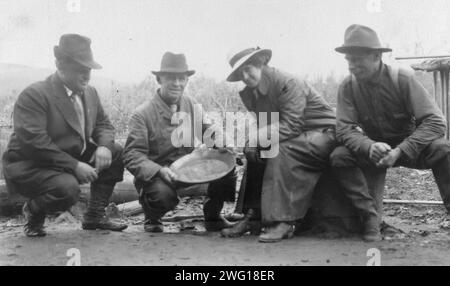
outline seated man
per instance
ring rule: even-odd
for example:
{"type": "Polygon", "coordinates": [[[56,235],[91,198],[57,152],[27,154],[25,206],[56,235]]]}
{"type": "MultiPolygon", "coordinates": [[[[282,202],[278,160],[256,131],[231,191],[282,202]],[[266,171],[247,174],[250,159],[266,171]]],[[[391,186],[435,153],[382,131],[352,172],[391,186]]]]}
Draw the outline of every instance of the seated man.
{"type": "Polygon", "coordinates": [[[107,229],[117,231],[125,229],[126,225],[115,223],[104,218],[105,208],[117,182],[121,181],[123,176],[122,147],[114,142],[114,129],[103,109],[96,90],[88,85],[91,69],[98,69],[102,67],[94,61],[90,47],[91,39],[75,34],[65,34],[60,39],[59,46],[55,46],[54,50],[57,72],[43,81],[32,84],[21,92],[14,107],[14,131],[9,142],[8,148],[3,157],[4,174],[9,192],[18,192],[29,199],[23,209],[27,222],[24,229],[27,236],[42,236],[46,234],[43,228],[46,214],[58,211],[66,211],[78,200],[80,191],[79,184],[91,183],[91,193],[87,211],[82,225],[83,229],[107,229]]]}
{"type": "MultiPolygon", "coordinates": [[[[194,150],[193,145],[179,147],[171,140],[178,131],[178,124],[172,124],[172,118],[176,112],[187,114],[191,119],[193,123],[196,119],[194,115],[195,101],[191,98],[183,94],[189,77],[196,72],[188,69],[184,55],[167,52],[162,59],[160,71],[154,71],[157,81],[161,85],[159,89],[155,91],[151,99],[136,109],[130,121],[130,132],[125,146],[124,157],[125,166],[135,177],[135,185],[140,195],[140,200],[145,216],[144,230],[150,232],[163,232],[163,226],[161,220],[165,213],[175,208],[179,201],[177,196],[176,175],[169,167],[171,163],[194,150]]],[[[225,201],[234,201],[236,179],[233,171],[223,178],[209,184],[207,192],[208,196],[204,203],[205,228],[209,231],[217,231],[232,225],[220,215],[225,201]]],[[[191,138],[195,137],[194,127],[182,132],[190,132],[191,138]]],[[[207,126],[203,124],[203,131],[207,126]]]]}
{"type": "Polygon", "coordinates": [[[367,27],[359,25],[352,25],[345,31],[345,41],[343,46],[336,48],[336,52],[345,53],[351,75],[340,86],[338,95],[337,116],[337,138],[344,145],[335,149],[331,156],[331,163],[342,188],[362,217],[365,228],[363,238],[368,241],[376,241],[381,239],[379,226],[382,210],[382,201],[386,169],[395,166],[404,166],[412,168],[431,168],[446,208],[450,212],[450,143],[443,138],[447,126],[442,113],[428,93],[413,75],[401,69],[397,70],[382,62],[382,53],[392,50],[382,47],[375,31],[367,27]]]}

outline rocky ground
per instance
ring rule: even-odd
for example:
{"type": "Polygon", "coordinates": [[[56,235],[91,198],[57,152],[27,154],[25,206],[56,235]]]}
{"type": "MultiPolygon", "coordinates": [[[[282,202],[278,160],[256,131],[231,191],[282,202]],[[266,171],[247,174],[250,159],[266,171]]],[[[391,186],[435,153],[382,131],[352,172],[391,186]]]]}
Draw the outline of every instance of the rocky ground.
{"type": "MultiPolygon", "coordinates": [[[[384,230],[384,240],[377,243],[363,243],[358,236],[341,236],[312,233],[302,234],[275,244],[257,243],[257,237],[248,235],[237,239],[227,239],[220,237],[219,233],[205,231],[201,220],[202,206],[202,198],[184,197],[175,211],[167,214],[164,219],[165,232],[161,234],[143,233],[143,215],[126,217],[112,207],[109,214],[128,223],[130,227],[121,234],[107,231],[85,231],[81,229],[79,221],[83,206],[79,205],[71,211],[74,215],[67,213],[47,219],[47,230],[49,234],[43,238],[28,238],[23,235],[22,228],[24,222],[22,216],[0,217],[0,265],[63,265],[73,263],[74,251],[80,254],[80,265],[299,265],[364,265],[375,262],[373,254],[379,251],[380,265],[450,265],[450,220],[447,216],[444,207],[439,205],[384,204],[384,220],[393,227],[384,230]]],[[[440,196],[430,171],[420,171],[401,168],[397,168],[389,171],[387,181],[385,199],[416,200],[440,200],[440,196]]],[[[234,204],[227,204],[223,214],[231,214],[234,209],[234,204]]]]}

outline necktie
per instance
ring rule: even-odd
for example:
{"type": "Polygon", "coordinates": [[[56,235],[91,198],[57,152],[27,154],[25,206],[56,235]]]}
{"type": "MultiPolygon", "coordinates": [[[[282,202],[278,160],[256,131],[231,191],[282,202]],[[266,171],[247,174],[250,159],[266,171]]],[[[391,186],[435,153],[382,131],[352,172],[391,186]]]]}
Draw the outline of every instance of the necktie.
{"type": "Polygon", "coordinates": [[[85,121],[83,108],[81,99],[79,95],[76,93],[74,91],[70,97],[70,98],[72,102],[78,118],[78,120],[80,124],[82,132],[83,146],[82,154],[84,152],[85,148],[85,121]]]}
{"type": "Polygon", "coordinates": [[[170,104],[170,108],[172,112],[173,113],[177,112],[177,105],[175,104],[171,105],[170,104]]]}

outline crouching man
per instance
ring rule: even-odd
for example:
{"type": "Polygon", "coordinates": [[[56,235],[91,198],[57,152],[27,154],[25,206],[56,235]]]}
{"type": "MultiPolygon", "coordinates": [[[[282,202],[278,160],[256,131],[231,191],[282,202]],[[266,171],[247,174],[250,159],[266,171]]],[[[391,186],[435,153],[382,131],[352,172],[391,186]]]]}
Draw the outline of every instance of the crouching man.
{"type": "Polygon", "coordinates": [[[14,108],[14,130],[3,158],[4,174],[9,191],[18,193],[30,199],[22,208],[27,221],[23,231],[28,236],[45,236],[44,224],[46,215],[58,211],[66,211],[78,200],[80,192],[79,184],[91,183],[91,193],[87,211],[82,224],[83,229],[104,229],[119,231],[126,229],[126,225],[113,222],[105,218],[105,208],[117,182],[121,181],[123,176],[122,147],[114,142],[114,129],[103,109],[96,90],[88,85],[91,69],[100,69],[100,65],[94,61],[90,47],[91,39],[75,34],[66,34],[61,37],[59,45],[54,47],[57,71],[45,80],[28,86],[19,96],[14,108]]]}
{"type": "Polygon", "coordinates": [[[335,149],[331,156],[331,163],[337,178],[345,192],[361,215],[364,225],[363,238],[368,241],[381,241],[380,226],[383,193],[387,168],[395,166],[423,169],[431,168],[447,211],[450,211],[450,143],[443,138],[446,127],[446,122],[441,112],[426,90],[413,75],[402,69],[398,70],[382,62],[382,53],[392,50],[382,47],[375,31],[367,27],[359,25],[352,25],[345,31],[345,41],[343,46],[336,48],[337,52],[345,54],[351,74],[340,86],[338,95],[337,114],[337,138],[343,145],[335,149]]]}
{"type": "MultiPolygon", "coordinates": [[[[193,99],[183,94],[189,77],[196,71],[189,70],[184,55],[167,52],[162,58],[160,71],[152,71],[161,87],[152,94],[149,94],[149,100],[135,110],[130,121],[130,132],[127,139],[124,154],[125,167],[135,176],[135,186],[139,193],[139,200],[145,215],[144,230],[148,232],[163,232],[163,225],[161,219],[165,213],[174,209],[178,203],[176,174],[168,167],[177,159],[194,151],[193,143],[181,146],[172,140],[180,130],[178,122],[172,124],[172,117],[178,114],[187,114],[193,123],[196,119],[194,110],[198,110],[193,99]]],[[[208,194],[203,207],[206,231],[218,231],[232,225],[220,214],[225,201],[234,201],[236,178],[233,172],[223,178],[209,184],[207,192],[208,194]]],[[[187,128],[182,135],[191,138],[195,138],[194,128],[187,128]]],[[[209,127],[200,122],[201,127],[204,131],[209,127]]]]}

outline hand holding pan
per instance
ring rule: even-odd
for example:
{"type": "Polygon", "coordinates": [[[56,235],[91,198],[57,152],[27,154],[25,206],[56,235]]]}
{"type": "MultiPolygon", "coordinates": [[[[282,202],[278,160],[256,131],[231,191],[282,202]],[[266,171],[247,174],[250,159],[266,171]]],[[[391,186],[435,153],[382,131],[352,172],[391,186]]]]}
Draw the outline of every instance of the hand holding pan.
{"type": "Polygon", "coordinates": [[[222,150],[206,148],[200,148],[197,150],[184,156],[173,162],[170,168],[177,176],[177,182],[188,184],[197,184],[210,182],[222,178],[234,169],[236,160],[233,153],[227,150],[226,153],[222,150]]]}

